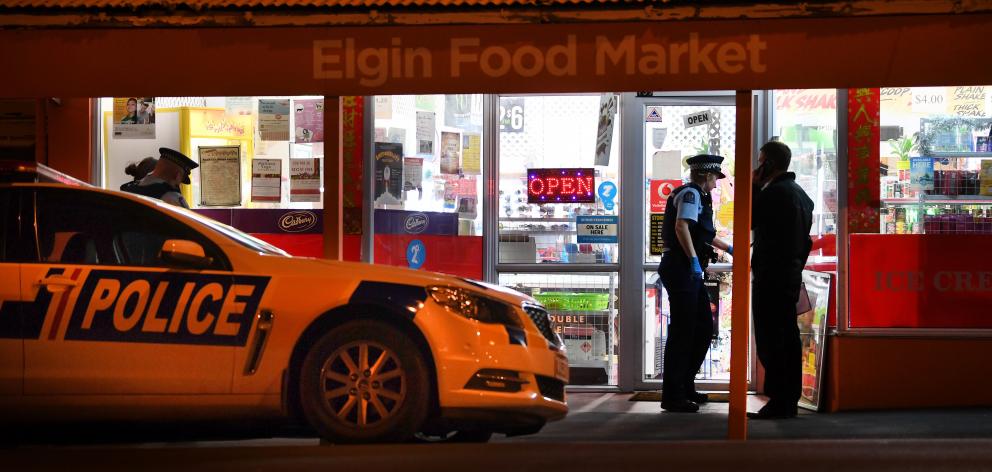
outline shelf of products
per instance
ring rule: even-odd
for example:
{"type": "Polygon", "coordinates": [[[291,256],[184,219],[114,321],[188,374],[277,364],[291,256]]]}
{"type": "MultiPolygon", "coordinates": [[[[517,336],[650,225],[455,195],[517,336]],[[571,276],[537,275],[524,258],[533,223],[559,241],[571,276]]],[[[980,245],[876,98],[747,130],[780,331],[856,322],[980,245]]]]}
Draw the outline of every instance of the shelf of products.
{"type": "Polygon", "coordinates": [[[887,116],[883,106],[883,124],[890,119],[901,124],[902,137],[883,142],[883,155],[891,154],[886,165],[883,157],[881,184],[881,232],[888,234],[992,234],[992,158],[990,130],[992,119],[959,117],[939,115],[930,116],[914,113],[919,124],[918,132],[912,129],[915,125],[909,117],[887,116]],[[917,153],[931,158],[914,157],[917,153]]]}
{"type": "Polygon", "coordinates": [[[571,371],[571,383],[589,385],[610,384],[615,383],[618,340],[617,299],[619,278],[617,273],[604,273],[576,274],[505,273],[499,275],[500,284],[532,296],[549,310],[554,328],[564,341],[571,371]]]}

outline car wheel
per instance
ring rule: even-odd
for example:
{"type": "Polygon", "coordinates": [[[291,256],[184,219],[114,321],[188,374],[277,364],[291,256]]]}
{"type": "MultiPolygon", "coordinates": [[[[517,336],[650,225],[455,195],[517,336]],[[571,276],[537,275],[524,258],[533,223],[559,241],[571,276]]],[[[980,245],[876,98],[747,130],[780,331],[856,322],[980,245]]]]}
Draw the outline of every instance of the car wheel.
{"type": "Polygon", "coordinates": [[[372,320],[356,320],[344,324],[324,334],[310,349],[303,361],[300,378],[300,399],[304,416],[322,438],[333,443],[355,443],[400,442],[408,440],[420,429],[429,412],[431,385],[427,364],[416,345],[406,334],[389,324],[372,320]]]}
{"type": "Polygon", "coordinates": [[[491,438],[494,432],[486,430],[459,430],[457,431],[451,431],[443,435],[430,435],[423,433],[417,433],[414,437],[414,442],[423,443],[487,443],[491,438]]]}

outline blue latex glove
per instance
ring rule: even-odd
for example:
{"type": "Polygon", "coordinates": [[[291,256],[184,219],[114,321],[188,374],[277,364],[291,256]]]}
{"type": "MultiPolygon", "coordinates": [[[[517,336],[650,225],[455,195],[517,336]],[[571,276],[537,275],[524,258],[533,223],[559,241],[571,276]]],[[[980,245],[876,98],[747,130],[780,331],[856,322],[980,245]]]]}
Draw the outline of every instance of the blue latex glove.
{"type": "Polygon", "coordinates": [[[698,280],[703,280],[703,272],[697,257],[692,257],[690,262],[691,278],[698,280]]]}
{"type": "Polygon", "coordinates": [[[726,252],[731,255],[733,255],[734,251],[734,249],[732,245],[730,245],[727,250],[726,252]]]}

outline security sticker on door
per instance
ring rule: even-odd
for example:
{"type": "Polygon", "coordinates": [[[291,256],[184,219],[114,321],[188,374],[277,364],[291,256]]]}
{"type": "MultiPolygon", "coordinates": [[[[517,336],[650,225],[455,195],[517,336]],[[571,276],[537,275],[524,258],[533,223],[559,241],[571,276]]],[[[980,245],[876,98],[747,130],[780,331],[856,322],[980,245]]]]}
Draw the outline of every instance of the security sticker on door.
{"type": "Polygon", "coordinates": [[[576,216],[577,236],[577,243],[581,244],[586,243],[592,243],[615,244],[618,242],[618,216],[576,216]]]}
{"type": "Polygon", "coordinates": [[[685,128],[690,128],[705,125],[709,125],[711,122],[711,116],[709,110],[691,114],[684,116],[684,122],[685,128]]]}

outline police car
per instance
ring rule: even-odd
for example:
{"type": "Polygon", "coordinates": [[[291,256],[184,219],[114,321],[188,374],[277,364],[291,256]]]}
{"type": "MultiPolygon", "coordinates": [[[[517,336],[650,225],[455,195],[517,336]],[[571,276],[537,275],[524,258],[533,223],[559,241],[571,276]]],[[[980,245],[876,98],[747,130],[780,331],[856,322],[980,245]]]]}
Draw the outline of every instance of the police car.
{"type": "Polygon", "coordinates": [[[0,417],[25,421],[79,419],[146,419],[303,418],[323,438],[332,442],[394,442],[419,437],[486,441],[492,433],[528,434],[567,414],[564,387],[569,373],[563,345],[554,331],[547,311],[532,298],[502,287],[444,275],[392,267],[293,257],[266,243],[196,213],[141,196],[64,183],[10,182],[11,178],[39,169],[6,165],[7,183],[0,183],[0,417]]]}

